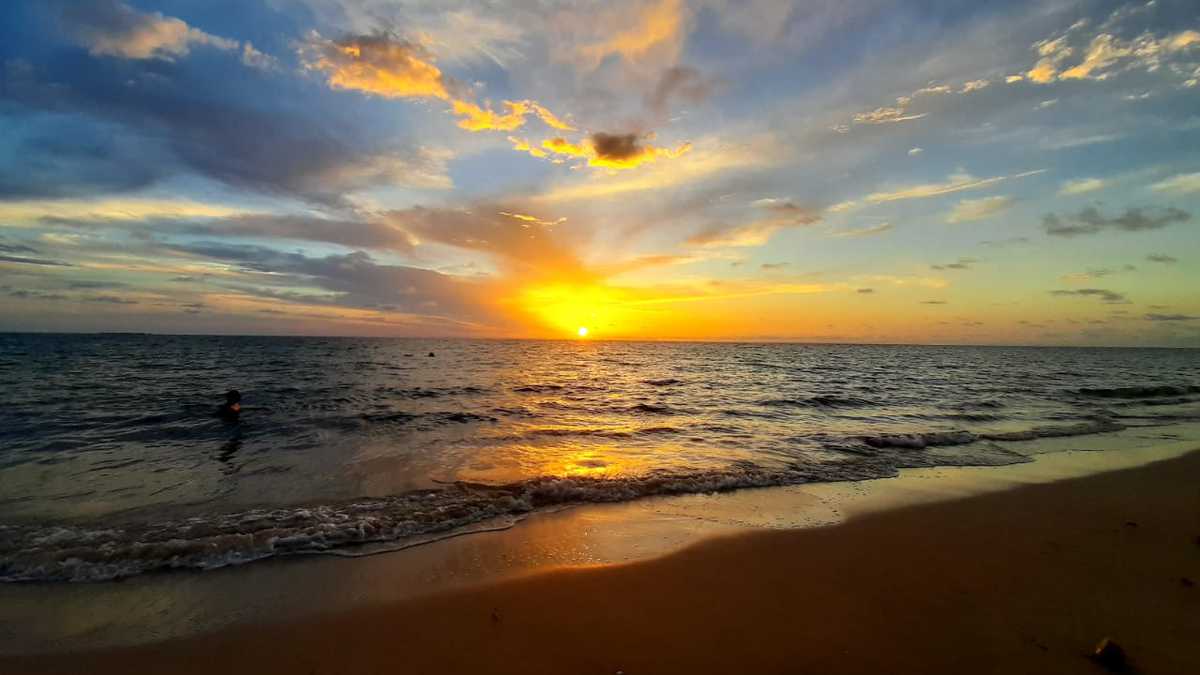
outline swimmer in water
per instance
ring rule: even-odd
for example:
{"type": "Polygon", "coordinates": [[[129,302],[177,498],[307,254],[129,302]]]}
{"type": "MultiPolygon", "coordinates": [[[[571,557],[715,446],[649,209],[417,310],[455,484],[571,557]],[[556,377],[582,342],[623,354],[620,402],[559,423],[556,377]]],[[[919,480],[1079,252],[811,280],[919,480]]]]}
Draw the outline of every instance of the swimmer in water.
{"type": "Polygon", "coordinates": [[[217,416],[228,422],[238,422],[240,415],[241,407],[240,403],[241,399],[241,393],[237,390],[229,390],[225,396],[225,402],[218,407],[217,416]]]}

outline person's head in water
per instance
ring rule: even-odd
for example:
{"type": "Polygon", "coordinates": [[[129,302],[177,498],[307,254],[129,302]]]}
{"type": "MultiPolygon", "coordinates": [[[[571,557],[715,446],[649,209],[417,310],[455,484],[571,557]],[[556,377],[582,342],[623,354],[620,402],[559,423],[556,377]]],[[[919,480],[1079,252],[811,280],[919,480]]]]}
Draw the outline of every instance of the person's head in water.
{"type": "Polygon", "coordinates": [[[225,395],[225,403],[221,406],[219,411],[222,416],[227,417],[235,417],[239,415],[241,408],[240,404],[241,398],[241,393],[237,390],[230,390],[225,395]]]}

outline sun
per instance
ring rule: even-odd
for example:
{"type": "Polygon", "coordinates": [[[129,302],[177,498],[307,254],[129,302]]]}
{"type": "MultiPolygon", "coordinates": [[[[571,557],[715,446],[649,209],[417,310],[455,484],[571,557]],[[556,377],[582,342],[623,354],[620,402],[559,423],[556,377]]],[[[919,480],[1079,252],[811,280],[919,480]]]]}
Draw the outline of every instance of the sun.
{"type": "Polygon", "coordinates": [[[577,335],[581,338],[587,337],[589,330],[586,326],[580,326],[577,330],[577,335]]]}

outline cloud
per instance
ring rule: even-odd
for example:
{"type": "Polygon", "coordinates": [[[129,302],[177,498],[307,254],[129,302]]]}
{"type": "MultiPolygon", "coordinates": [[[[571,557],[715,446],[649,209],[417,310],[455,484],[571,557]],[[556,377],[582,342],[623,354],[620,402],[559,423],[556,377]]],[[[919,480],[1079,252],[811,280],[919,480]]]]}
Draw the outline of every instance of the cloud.
{"type": "Polygon", "coordinates": [[[924,152],[924,149],[920,147],[913,147],[906,153],[910,156],[916,156],[924,152]]]}
{"type": "Polygon", "coordinates": [[[242,44],[241,59],[242,63],[249,67],[264,70],[274,70],[279,68],[279,64],[277,59],[256,49],[250,41],[247,41],[242,44]]]}
{"type": "MultiPolygon", "coordinates": [[[[392,313],[407,313],[454,322],[494,319],[490,300],[496,289],[486,281],[474,281],[414,267],[382,264],[364,251],[318,256],[284,252],[260,246],[207,241],[172,245],[173,250],[188,256],[218,260],[252,273],[250,280],[237,284],[226,282],[224,289],[235,295],[225,298],[210,296],[212,300],[254,310],[286,308],[290,305],[320,307],[344,307],[392,313]],[[270,300],[269,305],[245,301],[270,300]]],[[[320,314],[320,318],[338,318],[320,314]]]]}
{"type": "Polygon", "coordinates": [[[365,248],[398,252],[410,252],[417,242],[409,232],[384,219],[378,218],[366,218],[359,220],[346,220],[300,215],[242,214],[200,223],[182,224],[182,231],[195,235],[307,241],[329,243],[354,248],[365,248]]]}
{"type": "Polygon", "coordinates": [[[712,223],[687,239],[688,245],[710,248],[736,248],[760,246],[766,243],[777,232],[784,229],[809,225],[820,221],[819,213],[797,205],[789,201],[771,199],[761,201],[760,208],[766,216],[744,224],[732,225],[725,223],[712,223]]]}
{"type": "Polygon", "coordinates": [[[1085,283],[1097,279],[1116,275],[1122,272],[1131,272],[1136,271],[1136,267],[1129,265],[1125,265],[1123,269],[1119,270],[1108,268],[1091,268],[1084,272],[1070,274],[1060,277],[1060,280],[1066,283],[1085,283]]]}
{"type": "Polygon", "coordinates": [[[1058,296],[1072,296],[1095,297],[1099,298],[1102,302],[1110,304],[1123,304],[1129,301],[1123,294],[1105,289],[1087,288],[1083,289],[1067,290],[1056,290],[1050,291],[1050,294],[1058,296]]]}
{"type": "Polygon", "coordinates": [[[563,221],[528,215],[529,209],[510,205],[479,203],[466,208],[431,208],[418,206],[406,209],[389,211],[381,215],[383,222],[410,237],[415,244],[433,242],[469,251],[478,251],[492,256],[514,276],[535,277],[559,275],[565,278],[588,276],[580,258],[557,235],[555,226],[563,221]]]}
{"type": "Polygon", "coordinates": [[[538,158],[545,158],[548,156],[546,151],[530,144],[528,140],[523,139],[512,136],[508,136],[508,140],[512,143],[514,150],[521,152],[526,152],[531,155],[538,158]]]}
{"type": "Polygon", "coordinates": [[[919,304],[928,305],[945,305],[949,302],[942,300],[926,300],[924,301],[920,301],[919,304]]]}
{"type": "Polygon", "coordinates": [[[8,124],[6,112],[13,111],[22,169],[11,172],[6,156],[0,153],[0,196],[11,200],[35,197],[78,197],[143,188],[160,181],[190,173],[240,189],[293,197],[324,205],[345,206],[356,191],[383,185],[438,189],[450,186],[445,164],[450,155],[444,149],[409,145],[401,139],[374,136],[346,107],[288,104],[295,91],[279,78],[255,78],[252,103],[246,100],[246,82],[236,86],[206,69],[172,67],[172,85],[130,89],[128,69],[152,72],[156,69],[139,63],[119,70],[91,58],[60,65],[52,61],[38,70],[38,77],[17,87],[2,88],[6,105],[0,107],[0,124],[8,124]]]}
{"type": "Polygon", "coordinates": [[[901,107],[880,107],[868,112],[854,114],[853,121],[857,124],[885,124],[916,120],[926,117],[929,113],[911,113],[901,107]]]}
{"type": "Polygon", "coordinates": [[[1200,192],[1200,172],[1196,173],[1180,174],[1156,183],[1150,186],[1152,190],[1162,192],[1188,194],[1200,192]]]}
{"type": "Polygon", "coordinates": [[[1061,216],[1051,213],[1043,217],[1043,227],[1048,235],[1066,237],[1093,234],[1106,230],[1139,231],[1158,229],[1175,223],[1188,222],[1191,218],[1191,214],[1178,208],[1154,209],[1130,208],[1120,215],[1109,217],[1104,216],[1094,207],[1087,207],[1076,214],[1068,214],[1061,216]]]}
{"type": "Polygon", "coordinates": [[[655,146],[645,143],[645,136],[633,133],[625,134],[611,134],[597,131],[578,145],[560,136],[544,140],[541,147],[559,155],[585,159],[588,166],[616,170],[630,169],[662,159],[674,159],[682,156],[692,149],[692,143],[683,143],[673,149],[655,146]]]}
{"type": "Polygon", "coordinates": [[[1150,254],[1146,256],[1147,261],[1163,264],[1173,264],[1178,262],[1178,259],[1169,255],[1163,254],[1150,254]]]}
{"type": "Polygon", "coordinates": [[[1123,72],[1138,69],[1148,72],[1161,72],[1188,77],[1191,69],[1195,64],[1193,58],[1200,43],[1200,32],[1191,29],[1157,36],[1147,31],[1131,39],[1123,39],[1109,32],[1096,32],[1088,39],[1084,26],[1077,24],[1063,34],[1037,42],[1033,46],[1039,57],[1035,65],[1023,77],[1033,83],[1045,85],[1062,80],[1106,80],[1123,72]]]}
{"type": "Polygon", "coordinates": [[[958,223],[979,220],[993,216],[1010,208],[1013,203],[1013,198],[1006,196],[994,196],[977,199],[961,200],[952,210],[946,219],[947,223],[958,223]]]}
{"type": "Polygon", "coordinates": [[[782,263],[764,263],[760,265],[760,269],[764,271],[774,271],[784,269],[791,266],[792,263],[784,262],[782,263]]]}
{"type": "Polygon", "coordinates": [[[573,130],[572,126],[535,101],[504,101],[502,105],[507,112],[500,112],[480,106],[466,96],[469,88],[444,74],[424,45],[390,34],[348,36],[340,40],[330,40],[313,31],[298,49],[305,68],[322,74],[330,88],[357,91],[387,98],[435,99],[449,103],[451,113],[459,118],[458,126],[469,131],[511,131],[523,126],[527,115],[534,114],[550,127],[561,130],[573,130]]]}
{"type": "Polygon", "coordinates": [[[1068,196],[1088,193],[1102,189],[1107,185],[1106,181],[1096,178],[1082,178],[1064,182],[1057,193],[1061,196],[1068,196]]]}
{"type": "Polygon", "coordinates": [[[193,45],[209,46],[228,51],[238,50],[240,45],[238,41],[215,36],[192,27],[180,19],[166,16],[158,12],[141,13],[119,0],[91,0],[87,2],[54,2],[59,21],[66,32],[94,56],[107,56],[128,59],[159,59],[168,60],[187,55],[193,45]]]}
{"type": "MultiPolygon", "coordinates": [[[[777,161],[776,150],[768,137],[763,139],[735,145],[717,143],[711,139],[696,143],[691,149],[672,162],[652,164],[631,175],[614,176],[611,172],[594,172],[585,181],[558,185],[533,199],[552,202],[601,198],[624,193],[664,189],[679,185],[693,183],[709,176],[737,169],[748,169],[771,165],[777,161]]],[[[543,143],[543,147],[548,148],[547,142],[563,148],[565,154],[586,156],[588,149],[561,139],[551,139],[543,143]]]]}
{"type": "Polygon", "coordinates": [[[1200,316],[1196,316],[1181,314],[1148,313],[1143,316],[1147,321],[1164,322],[1183,322],[1200,320],[1200,316]]]}
{"type": "Polygon", "coordinates": [[[716,81],[705,77],[697,68],[676,65],[669,68],[664,71],[652,91],[646,95],[645,104],[656,116],[661,117],[668,113],[671,102],[676,99],[695,104],[705,101],[713,92],[716,86],[716,81]]]}
{"type": "Polygon", "coordinates": [[[856,290],[856,293],[861,294],[874,294],[876,291],[872,288],[860,288],[856,290]]]}
{"type": "Polygon", "coordinates": [[[6,264],[19,264],[39,266],[71,266],[70,263],[54,260],[7,255],[0,254],[0,265],[6,264]]]}
{"type": "Polygon", "coordinates": [[[1026,177],[1044,173],[1044,169],[1015,174],[1011,176],[999,176],[987,178],[977,178],[965,173],[956,174],[949,176],[946,182],[908,186],[890,191],[877,192],[869,194],[863,200],[873,204],[902,200],[934,197],[967,190],[980,189],[994,185],[1010,179],[1026,177]]]}
{"type": "Polygon", "coordinates": [[[141,198],[109,198],[88,200],[28,200],[0,201],[0,219],[12,223],[27,223],[69,221],[141,221],[159,219],[205,218],[216,218],[234,215],[241,211],[237,208],[188,200],[180,200],[141,198]]]}
{"type": "Polygon", "coordinates": [[[432,63],[431,56],[422,45],[388,34],[353,36],[337,41],[326,39],[314,31],[299,49],[306,69],[323,72],[330,88],[360,91],[388,98],[433,98],[447,100],[451,99],[450,88],[455,86],[453,82],[447,80],[439,68],[432,63]]]}
{"type": "MultiPolygon", "coordinates": [[[[631,14],[618,13],[622,7],[611,15],[619,27],[612,28],[612,33],[598,41],[579,46],[576,52],[588,68],[595,69],[609,56],[619,56],[627,62],[639,62],[658,52],[662,52],[667,59],[673,61],[680,51],[689,15],[687,5],[681,0],[660,0],[643,5],[638,11],[631,14]]],[[[595,22],[599,18],[599,29],[610,29],[610,22],[597,17],[588,17],[595,22]]]]}
{"type": "Polygon", "coordinates": [[[957,270],[966,270],[971,268],[971,266],[979,261],[973,258],[959,258],[956,262],[952,263],[940,264],[930,266],[931,269],[940,271],[957,270]]]}
{"type": "Polygon", "coordinates": [[[855,238],[876,236],[884,234],[894,229],[894,226],[888,222],[883,222],[876,225],[853,229],[838,230],[830,232],[830,236],[840,237],[855,238]]]}

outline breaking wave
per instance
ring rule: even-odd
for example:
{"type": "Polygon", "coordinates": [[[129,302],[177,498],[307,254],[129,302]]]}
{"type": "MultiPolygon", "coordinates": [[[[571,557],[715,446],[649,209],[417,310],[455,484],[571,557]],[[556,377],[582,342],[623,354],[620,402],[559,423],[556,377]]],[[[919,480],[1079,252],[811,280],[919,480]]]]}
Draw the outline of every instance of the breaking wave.
{"type": "Polygon", "coordinates": [[[1110,388],[1083,388],[1078,391],[1080,395],[1096,398],[1137,399],[1148,398],[1179,397],[1191,394],[1200,393],[1200,386],[1190,385],[1175,386],[1169,385],[1144,385],[1140,386],[1134,386],[1110,388]]]}
{"type": "MultiPolygon", "coordinates": [[[[969,465],[992,466],[1030,461],[1028,456],[997,443],[1047,437],[1101,433],[1124,428],[1109,419],[1098,419],[1070,425],[991,434],[962,431],[929,431],[906,434],[865,436],[826,443],[827,449],[839,451],[845,459],[828,463],[793,462],[782,466],[763,466],[744,460],[720,469],[686,472],[658,471],[631,477],[542,477],[501,485],[456,482],[440,488],[420,490],[384,498],[207,515],[165,521],[107,526],[66,524],[50,525],[0,525],[0,581],[106,581],[159,570],[186,569],[204,570],[248,563],[270,557],[306,554],[354,555],[365,546],[382,544],[417,545],[491,522],[511,523],[530,512],[561,505],[626,501],[650,496],[720,492],[746,488],[792,485],[811,482],[852,481],[894,476],[902,468],[969,465]],[[969,450],[946,454],[936,451],[945,446],[971,446],[969,450]]],[[[678,433],[674,427],[653,427],[632,432],[607,430],[541,429],[542,434],[604,433],[609,434],[678,433]]]]}

